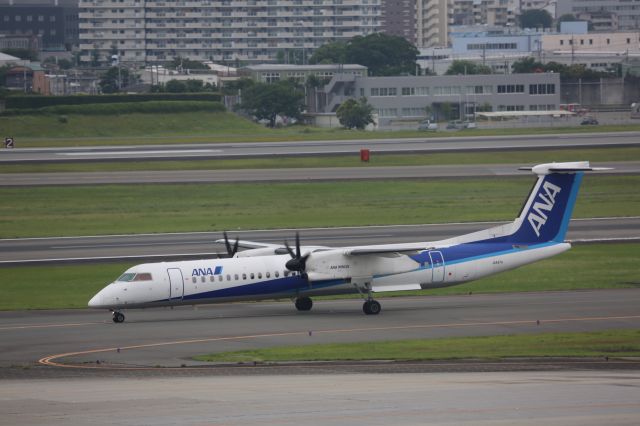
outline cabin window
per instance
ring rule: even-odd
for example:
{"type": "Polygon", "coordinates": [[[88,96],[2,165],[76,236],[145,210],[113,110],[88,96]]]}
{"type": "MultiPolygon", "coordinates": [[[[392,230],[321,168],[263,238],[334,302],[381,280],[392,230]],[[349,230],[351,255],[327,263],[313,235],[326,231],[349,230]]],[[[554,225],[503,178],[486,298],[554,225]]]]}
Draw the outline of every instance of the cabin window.
{"type": "Polygon", "coordinates": [[[266,277],[267,279],[270,278],[270,272],[266,272],[266,277]]]}
{"type": "Polygon", "coordinates": [[[227,281],[231,281],[231,275],[227,274],[226,279],[227,277],[227,281]]]}
{"type": "Polygon", "coordinates": [[[192,282],[195,283],[197,282],[197,277],[193,276],[192,278],[192,282]]]}
{"type": "Polygon", "coordinates": [[[236,281],[239,280],[239,275],[238,274],[234,274],[236,275],[234,276],[236,281]]]}
{"type": "Polygon", "coordinates": [[[275,274],[274,274],[277,279],[279,276],[279,271],[275,271],[275,274]]]}
{"type": "Polygon", "coordinates": [[[250,277],[253,281],[255,279],[255,275],[256,274],[252,273],[251,272],[250,277]]]}
{"type": "Polygon", "coordinates": [[[201,282],[204,283],[206,282],[206,276],[202,275],[204,276],[201,276],[201,282]]]}
{"type": "Polygon", "coordinates": [[[247,277],[246,273],[243,273],[242,275],[244,281],[245,279],[246,281],[247,277]]]}
{"type": "Polygon", "coordinates": [[[289,271],[285,270],[284,273],[284,277],[288,277],[289,273],[289,271]]]}
{"type": "Polygon", "coordinates": [[[218,281],[222,282],[223,280],[223,276],[221,275],[218,276],[218,281]]]}
{"type": "Polygon", "coordinates": [[[214,282],[215,280],[215,276],[211,275],[210,278],[210,282],[214,282]]]}
{"type": "Polygon", "coordinates": [[[258,274],[258,279],[262,279],[262,274],[260,271],[258,274]]]}

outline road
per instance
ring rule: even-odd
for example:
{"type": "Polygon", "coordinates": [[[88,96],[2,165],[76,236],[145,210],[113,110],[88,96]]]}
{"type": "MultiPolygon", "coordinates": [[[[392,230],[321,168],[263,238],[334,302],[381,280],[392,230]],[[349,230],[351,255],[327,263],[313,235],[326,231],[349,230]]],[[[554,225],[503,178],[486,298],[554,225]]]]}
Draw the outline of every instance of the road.
{"type": "Polygon", "coordinates": [[[251,158],[268,157],[357,154],[363,147],[374,153],[411,153],[488,151],[497,150],[550,149],[584,147],[601,147],[636,146],[640,145],[640,132],[616,132],[612,133],[546,135],[500,136],[475,137],[471,136],[441,137],[405,139],[369,139],[342,141],[269,142],[255,143],[237,143],[144,145],[115,147],[49,148],[20,148],[0,151],[0,163],[118,161],[251,158]]]}
{"type": "MultiPolygon", "coordinates": [[[[85,172],[28,173],[12,173],[0,174],[0,186],[44,186],[122,184],[200,183],[282,182],[336,181],[341,180],[425,179],[469,177],[520,176],[531,176],[529,171],[519,171],[514,164],[490,164],[488,165],[464,165],[361,167],[258,169],[226,170],[193,170],[147,171],[85,172]]],[[[640,161],[618,162],[594,162],[590,164],[595,167],[608,167],[614,169],[597,173],[599,174],[640,174],[640,161]]]]}
{"type": "MultiPolygon", "coordinates": [[[[213,242],[223,237],[220,232],[196,232],[189,233],[149,234],[11,239],[0,240],[0,264],[48,263],[123,259],[172,259],[214,256],[225,248],[213,242]]],[[[474,222],[467,223],[356,227],[340,228],[313,228],[300,230],[303,244],[314,245],[344,246],[440,240],[490,227],[502,222],[474,222]]],[[[624,218],[572,219],[566,239],[577,242],[600,240],[635,241],[640,240],[640,217],[624,218]]],[[[247,240],[272,243],[282,243],[286,240],[293,241],[296,230],[248,230],[230,232],[232,240],[236,237],[247,240]]]]}

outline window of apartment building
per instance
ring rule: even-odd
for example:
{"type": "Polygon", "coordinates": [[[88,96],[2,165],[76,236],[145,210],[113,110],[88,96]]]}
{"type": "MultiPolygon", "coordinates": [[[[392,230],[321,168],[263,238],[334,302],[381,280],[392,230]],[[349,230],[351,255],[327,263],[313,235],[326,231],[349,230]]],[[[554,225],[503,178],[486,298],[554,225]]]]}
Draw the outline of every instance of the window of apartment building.
{"type": "Polygon", "coordinates": [[[427,114],[426,113],[424,108],[402,108],[401,111],[401,115],[404,117],[423,117],[427,114]]]}
{"type": "Polygon", "coordinates": [[[540,95],[555,94],[555,84],[532,84],[530,85],[529,86],[529,94],[532,95],[540,95]]]}
{"type": "Polygon", "coordinates": [[[266,72],[268,73],[263,73],[262,75],[265,82],[270,83],[275,82],[280,80],[280,73],[276,72],[266,72]]]}
{"type": "Polygon", "coordinates": [[[378,112],[378,116],[381,117],[396,117],[397,115],[397,108],[381,108],[377,110],[378,112]]]}
{"type": "Polygon", "coordinates": [[[512,93],[524,93],[524,85],[516,84],[514,85],[498,85],[497,88],[497,93],[499,94],[512,93]]]}
{"type": "Polygon", "coordinates": [[[397,96],[397,89],[395,88],[371,88],[371,96],[397,96]]]}
{"type": "Polygon", "coordinates": [[[564,40],[560,40],[560,44],[559,42],[560,45],[564,45],[564,40]]]}

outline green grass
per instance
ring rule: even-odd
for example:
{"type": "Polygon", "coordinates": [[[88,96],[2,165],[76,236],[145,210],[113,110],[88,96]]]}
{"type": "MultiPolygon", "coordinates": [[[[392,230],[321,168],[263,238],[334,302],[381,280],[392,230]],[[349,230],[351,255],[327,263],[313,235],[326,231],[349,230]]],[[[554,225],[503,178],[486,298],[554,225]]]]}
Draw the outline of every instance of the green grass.
{"type": "MultiPolygon", "coordinates": [[[[403,181],[320,182],[316,183],[121,185],[58,187],[0,188],[0,238],[136,233],[173,232],[306,227],[364,226],[368,225],[436,223],[460,221],[513,220],[533,183],[533,177],[511,178],[497,177],[482,179],[403,181]]],[[[574,217],[634,216],[640,211],[640,176],[586,176],[577,204],[574,217]]]]}
{"type": "Polygon", "coordinates": [[[578,159],[592,159],[592,161],[629,161],[640,160],[640,148],[635,147],[613,148],[571,149],[477,153],[470,155],[466,153],[445,153],[402,155],[373,154],[369,162],[361,162],[358,155],[322,157],[270,158],[241,159],[233,160],[169,161],[109,162],[93,163],[31,164],[0,164],[0,173],[86,172],[169,170],[216,170],[249,169],[302,168],[335,167],[366,167],[440,165],[489,164],[514,164],[514,169],[521,165],[545,163],[545,162],[574,161],[578,159]]]}
{"type": "Polygon", "coordinates": [[[479,129],[456,132],[381,131],[371,132],[336,129],[323,129],[298,125],[280,129],[269,129],[228,112],[217,113],[199,112],[187,113],[157,114],[130,114],[105,117],[68,114],[66,123],[59,122],[58,115],[43,116],[39,115],[11,116],[0,117],[0,127],[6,135],[14,136],[19,147],[87,146],[104,145],[189,143],[298,140],[323,140],[377,138],[438,137],[458,137],[462,135],[477,136],[534,134],[568,133],[586,133],[618,131],[640,131],[640,124],[603,126],[548,127],[516,129],[479,129]]]}
{"type": "Polygon", "coordinates": [[[484,359],[492,360],[514,357],[640,357],[640,330],[612,330],[600,332],[554,333],[545,333],[529,335],[512,335],[481,337],[449,338],[391,341],[344,344],[328,344],[281,347],[258,350],[251,350],[196,356],[195,360],[215,362],[268,362],[366,360],[423,360],[484,359]]]}
{"type": "Polygon", "coordinates": [[[124,262],[75,265],[35,266],[0,267],[0,284],[3,296],[0,300],[0,310],[49,309],[76,308],[86,308],[89,299],[101,289],[116,278],[132,264],[124,262]]]}
{"type": "MultiPolygon", "coordinates": [[[[511,292],[619,288],[640,288],[637,263],[640,256],[640,244],[605,244],[579,245],[558,256],[508,272],[466,284],[442,289],[414,292],[380,293],[379,297],[419,295],[431,296],[476,293],[511,292]]],[[[0,300],[0,310],[82,308],[95,293],[131,266],[132,262],[117,262],[79,265],[49,266],[21,266],[0,268],[0,280],[3,296],[0,300]]],[[[361,305],[354,305],[355,310],[361,305]]]]}

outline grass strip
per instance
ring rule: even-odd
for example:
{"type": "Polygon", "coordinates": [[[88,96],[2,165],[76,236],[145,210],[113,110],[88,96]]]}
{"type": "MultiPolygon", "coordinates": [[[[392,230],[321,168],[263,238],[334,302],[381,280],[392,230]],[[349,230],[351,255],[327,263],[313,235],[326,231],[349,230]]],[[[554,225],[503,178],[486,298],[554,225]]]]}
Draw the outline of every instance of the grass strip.
{"type": "Polygon", "coordinates": [[[230,160],[223,159],[213,160],[114,162],[22,164],[0,164],[0,173],[88,172],[197,170],[264,169],[336,167],[363,167],[442,165],[488,164],[514,164],[514,170],[517,166],[550,162],[573,161],[580,159],[592,159],[597,162],[612,161],[640,161],[640,148],[634,146],[628,148],[613,148],[569,149],[475,153],[471,156],[467,153],[440,153],[407,155],[385,154],[373,154],[369,162],[360,162],[359,155],[316,157],[238,159],[230,160]]]}
{"type": "MultiPolygon", "coordinates": [[[[167,232],[212,231],[242,229],[261,229],[411,224],[475,221],[511,220],[516,216],[534,181],[531,175],[513,178],[495,177],[478,180],[471,178],[449,180],[401,181],[316,182],[312,183],[120,185],[61,187],[0,188],[0,238],[167,232]]],[[[590,176],[585,177],[574,217],[589,217],[634,216],[640,211],[640,176],[590,176]]]]}
{"type": "MultiPolygon", "coordinates": [[[[604,244],[580,245],[558,256],[508,272],[454,287],[414,292],[380,293],[379,297],[421,295],[448,295],[476,293],[512,292],[591,289],[634,288],[640,287],[640,280],[637,273],[637,261],[640,256],[640,244],[604,244]]],[[[91,297],[134,263],[127,262],[76,265],[0,267],[0,288],[3,296],[0,300],[0,310],[84,308],[91,297]]],[[[353,309],[359,309],[359,303],[353,309]]]]}
{"type": "Polygon", "coordinates": [[[319,128],[298,125],[277,129],[270,129],[229,112],[189,112],[191,113],[153,114],[134,113],[110,116],[106,119],[100,116],[67,115],[65,121],[56,115],[32,115],[0,117],[0,127],[6,134],[15,137],[17,145],[22,148],[33,147],[85,146],[108,145],[155,144],[233,142],[258,142],[308,140],[367,139],[419,137],[423,138],[442,137],[512,135],[588,133],[630,131],[640,130],[640,124],[591,126],[563,126],[561,122],[550,126],[531,128],[476,129],[457,132],[441,131],[437,132],[399,131],[378,131],[374,132],[319,128]]]}
{"type": "Polygon", "coordinates": [[[214,362],[266,362],[372,360],[426,360],[480,359],[495,360],[503,358],[521,357],[640,357],[640,330],[612,330],[599,332],[549,333],[479,337],[424,339],[342,344],[326,344],[280,347],[258,350],[251,350],[195,356],[195,360],[214,362]]]}

